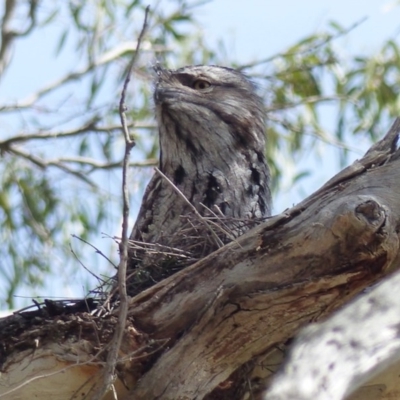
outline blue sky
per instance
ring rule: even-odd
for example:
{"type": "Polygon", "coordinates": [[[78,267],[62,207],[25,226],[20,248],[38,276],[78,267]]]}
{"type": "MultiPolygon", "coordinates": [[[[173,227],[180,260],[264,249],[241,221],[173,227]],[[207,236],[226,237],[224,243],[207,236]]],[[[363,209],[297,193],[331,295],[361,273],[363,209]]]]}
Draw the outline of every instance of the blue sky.
{"type": "MultiPolygon", "coordinates": [[[[199,8],[196,15],[203,26],[208,42],[212,45],[222,38],[227,44],[231,57],[241,63],[245,63],[261,57],[267,57],[278,53],[302,37],[324,29],[329,21],[334,20],[346,27],[367,16],[367,20],[339,42],[349,53],[353,51],[370,53],[377,49],[384,39],[396,35],[400,28],[400,6],[395,6],[397,2],[393,0],[381,0],[347,1],[343,0],[327,1],[308,0],[301,2],[297,0],[266,1],[260,0],[232,1],[227,0],[215,0],[199,8]]],[[[60,76],[62,72],[59,68],[54,68],[54,37],[44,30],[36,32],[34,38],[30,37],[21,40],[17,52],[14,56],[13,69],[8,71],[0,86],[0,99],[17,98],[60,76]]],[[[67,69],[71,68],[74,58],[61,54],[63,66],[67,69]]],[[[4,7],[0,3],[0,13],[4,7]]],[[[61,61],[57,59],[57,66],[61,61]]]]}
{"type": "Polygon", "coordinates": [[[270,1],[256,0],[237,1],[217,0],[203,6],[198,16],[205,26],[210,42],[222,37],[233,43],[234,56],[243,62],[256,58],[269,56],[279,52],[300,38],[325,28],[327,23],[332,20],[336,21],[345,26],[349,26],[363,18],[368,17],[365,22],[344,39],[348,51],[355,50],[369,52],[376,50],[384,39],[399,32],[400,22],[400,7],[396,7],[396,1],[392,0],[343,0],[327,1],[309,0],[305,1],[291,0],[270,1]]]}

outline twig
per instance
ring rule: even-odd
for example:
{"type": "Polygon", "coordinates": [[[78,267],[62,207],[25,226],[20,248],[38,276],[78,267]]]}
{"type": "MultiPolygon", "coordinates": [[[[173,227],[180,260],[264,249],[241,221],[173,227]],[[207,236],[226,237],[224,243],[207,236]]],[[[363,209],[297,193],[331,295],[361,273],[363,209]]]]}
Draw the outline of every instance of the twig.
{"type": "Polygon", "coordinates": [[[308,136],[314,137],[319,140],[327,144],[335,147],[340,149],[344,149],[355,153],[360,155],[360,150],[353,146],[350,146],[341,141],[334,138],[326,134],[323,135],[316,132],[311,132],[300,129],[284,120],[285,119],[280,119],[276,117],[271,113],[268,117],[269,121],[282,125],[286,131],[292,131],[303,134],[303,135],[308,136]]]}
{"type": "MultiPolygon", "coordinates": [[[[94,159],[82,157],[70,157],[66,158],[61,158],[57,161],[63,162],[74,163],[91,166],[92,168],[89,173],[95,170],[101,169],[105,169],[105,170],[122,167],[123,163],[123,160],[114,162],[106,163],[101,163],[94,159]]],[[[155,166],[157,163],[157,159],[149,159],[141,162],[129,162],[129,167],[146,167],[155,166]]]]}
{"type": "Polygon", "coordinates": [[[155,171],[163,177],[171,186],[176,192],[187,204],[192,209],[195,214],[199,219],[205,226],[208,229],[215,240],[217,245],[221,247],[224,245],[220,238],[218,237],[212,228],[209,224],[209,223],[198,211],[189,201],[185,196],[174,184],[169,178],[156,167],[155,171]]]}
{"type": "Polygon", "coordinates": [[[97,253],[107,260],[116,270],[117,268],[117,266],[103,253],[96,247],[84,239],[74,234],[72,234],[72,237],[77,239],[88,245],[93,248],[96,252],[97,253]]]}
{"type": "Polygon", "coordinates": [[[299,72],[310,72],[319,67],[325,67],[329,65],[337,65],[337,59],[332,56],[330,56],[325,59],[321,59],[320,61],[307,64],[306,63],[295,67],[291,66],[286,69],[282,69],[270,74],[260,73],[251,73],[252,78],[257,78],[264,79],[268,81],[273,82],[282,81],[286,77],[290,76],[299,72]]]}
{"type": "MultiPolygon", "coordinates": [[[[121,130],[121,125],[97,126],[98,118],[99,117],[95,116],[77,129],[73,129],[65,131],[58,131],[42,133],[24,134],[19,134],[2,141],[0,141],[0,149],[6,149],[11,145],[17,143],[24,142],[32,140],[46,140],[54,138],[66,138],[71,137],[78,136],[82,134],[93,133],[108,133],[121,130]]],[[[155,125],[151,123],[146,123],[144,122],[140,124],[135,124],[135,129],[154,129],[155,125]]],[[[134,125],[133,124],[128,126],[130,127],[134,125]]]]}
{"type": "Polygon", "coordinates": [[[10,28],[9,30],[9,25],[11,25],[11,20],[15,12],[17,4],[17,0],[9,0],[5,2],[5,8],[3,17],[1,23],[0,57],[0,77],[2,76],[5,70],[8,66],[11,56],[11,48],[15,39],[19,37],[25,36],[29,34],[37,24],[37,14],[38,0],[31,0],[30,3],[29,13],[30,22],[28,27],[23,31],[18,32],[10,28]]]}
{"type": "Polygon", "coordinates": [[[43,96],[66,83],[77,80],[91,71],[103,65],[105,65],[120,57],[134,48],[130,42],[129,46],[126,44],[122,45],[107,52],[100,56],[98,60],[89,64],[83,68],[74,72],[68,74],[58,80],[51,83],[31,95],[25,99],[13,105],[0,105],[0,111],[4,112],[16,110],[16,108],[21,109],[30,107],[43,96]]]}
{"type": "MultiPolygon", "coordinates": [[[[107,163],[103,163],[91,158],[83,157],[62,157],[57,159],[49,160],[45,160],[44,163],[49,166],[54,166],[63,163],[72,163],[92,167],[85,173],[89,174],[99,169],[108,170],[116,168],[119,168],[123,166],[123,160],[119,161],[111,162],[107,163]]],[[[129,162],[129,167],[136,167],[140,168],[145,167],[149,167],[157,165],[157,159],[149,159],[141,162],[129,162]]]]}
{"type": "Polygon", "coordinates": [[[64,171],[77,177],[89,185],[93,188],[97,187],[89,178],[79,171],[77,171],[67,166],[60,163],[52,163],[35,156],[24,151],[14,146],[10,146],[7,151],[24,158],[42,169],[46,169],[47,167],[52,166],[56,167],[64,171]]]}
{"type": "Polygon", "coordinates": [[[323,46],[327,43],[338,38],[347,34],[356,28],[367,20],[367,17],[363,17],[363,18],[357,21],[348,28],[342,31],[341,31],[334,35],[329,35],[314,46],[308,47],[303,50],[299,51],[295,51],[278,53],[265,59],[256,61],[252,63],[246,64],[239,67],[238,66],[238,70],[243,71],[241,70],[252,68],[261,64],[268,63],[278,58],[282,58],[290,56],[299,55],[313,51],[323,46]]]}
{"type": "Polygon", "coordinates": [[[266,109],[266,112],[282,111],[287,109],[294,108],[304,105],[311,104],[326,102],[333,101],[345,100],[350,103],[353,101],[346,96],[338,96],[335,95],[331,96],[310,96],[303,99],[299,101],[283,104],[274,104],[266,109]]]}
{"type": "Polygon", "coordinates": [[[0,142],[0,148],[5,149],[11,145],[17,143],[23,142],[31,140],[45,140],[53,138],[62,138],[76,136],[89,131],[97,132],[98,128],[95,126],[98,121],[99,116],[95,116],[78,128],[62,132],[59,131],[43,133],[26,134],[22,134],[15,136],[11,137],[5,140],[0,142]]]}
{"type": "Polygon", "coordinates": [[[70,246],[70,250],[73,255],[75,258],[85,270],[95,278],[102,284],[106,283],[106,281],[105,281],[99,277],[95,274],[83,264],[73,249],[71,243],[70,246]]]}
{"type": "Polygon", "coordinates": [[[214,205],[219,214],[218,216],[213,210],[212,210],[208,207],[202,203],[198,203],[207,210],[212,216],[211,218],[206,218],[207,220],[215,226],[231,240],[231,241],[235,240],[235,237],[232,233],[228,226],[224,223],[223,219],[227,217],[222,213],[222,212],[220,208],[216,205],[214,205]],[[218,224],[213,221],[213,219],[217,220],[218,224]]]}
{"type": "Polygon", "coordinates": [[[153,247],[153,248],[164,249],[175,252],[173,253],[175,254],[181,254],[187,256],[191,256],[191,253],[187,251],[177,248],[164,245],[156,243],[149,243],[141,241],[138,241],[130,239],[129,242],[130,243],[136,247],[134,248],[143,249],[147,249],[153,247]]]}
{"type": "Polygon", "coordinates": [[[125,139],[125,152],[123,164],[123,180],[122,184],[123,204],[123,212],[122,231],[120,247],[120,261],[118,269],[118,290],[120,303],[118,313],[118,321],[107,357],[107,362],[103,374],[104,378],[101,384],[92,398],[95,400],[100,400],[109,389],[113,383],[115,373],[115,369],[118,359],[118,354],[123,337],[128,313],[128,301],[126,289],[126,276],[128,256],[128,247],[129,243],[128,238],[129,200],[129,195],[127,187],[127,176],[129,161],[129,157],[131,150],[135,145],[135,141],[131,139],[126,118],[125,112],[127,108],[125,102],[126,91],[131,78],[132,71],[138,57],[141,43],[147,28],[147,23],[150,6],[147,6],[145,10],[144,22],[137,42],[136,50],[132,58],[123,87],[119,108],[119,111],[125,139]]]}
{"type": "Polygon", "coordinates": [[[0,76],[3,74],[8,64],[10,56],[11,46],[15,38],[12,32],[8,31],[8,25],[9,25],[15,9],[16,7],[16,1],[12,0],[5,3],[5,8],[2,20],[1,33],[0,61],[0,76]]]}

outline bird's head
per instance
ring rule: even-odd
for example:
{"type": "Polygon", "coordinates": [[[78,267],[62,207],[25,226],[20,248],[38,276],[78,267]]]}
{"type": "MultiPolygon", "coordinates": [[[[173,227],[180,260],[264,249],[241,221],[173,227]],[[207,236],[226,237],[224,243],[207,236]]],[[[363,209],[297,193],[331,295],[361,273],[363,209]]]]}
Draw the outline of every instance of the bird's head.
{"type": "Polygon", "coordinates": [[[157,65],[155,69],[157,76],[154,97],[157,118],[159,126],[161,151],[162,157],[176,156],[176,153],[183,152],[190,153],[192,157],[197,157],[202,154],[224,152],[229,150],[240,152],[242,148],[254,149],[263,153],[265,144],[264,133],[264,114],[262,101],[256,93],[254,84],[244,75],[239,71],[229,68],[217,66],[189,66],[174,70],[165,69],[157,65]]]}

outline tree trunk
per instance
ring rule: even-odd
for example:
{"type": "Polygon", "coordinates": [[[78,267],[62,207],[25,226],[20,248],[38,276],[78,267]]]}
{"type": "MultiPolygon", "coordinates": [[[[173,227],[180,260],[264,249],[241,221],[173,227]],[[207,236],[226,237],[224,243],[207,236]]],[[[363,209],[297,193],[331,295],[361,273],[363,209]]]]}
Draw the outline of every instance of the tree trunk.
{"type": "MultiPolygon", "coordinates": [[[[119,399],[237,399],[259,396],[278,354],[301,327],[325,317],[400,265],[398,229],[400,218],[399,152],[396,147],[400,126],[397,120],[386,137],[370,149],[363,158],[341,172],[310,197],[291,209],[269,220],[193,265],[168,278],[131,299],[124,343],[122,348],[116,390],[119,399]]],[[[4,357],[0,394],[22,386],[6,396],[7,400],[32,398],[34,393],[40,398],[92,398],[89,391],[95,384],[96,374],[100,374],[118,312],[114,311],[95,316],[85,312],[49,314],[48,309],[41,309],[28,319],[23,313],[11,317],[0,326],[4,357]],[[80,377],[80,381],[63,386],[68,373],[80,377]],[[18,329],[7,331],[1,327],[13,323],[18,329]],[[51,360],[52,364],[42,368],[39,360],[51,360]],[[27,371],[26,363],[38,365],[27,371]],[[67,367],[63,373],[55,372],[67,367]]]]}

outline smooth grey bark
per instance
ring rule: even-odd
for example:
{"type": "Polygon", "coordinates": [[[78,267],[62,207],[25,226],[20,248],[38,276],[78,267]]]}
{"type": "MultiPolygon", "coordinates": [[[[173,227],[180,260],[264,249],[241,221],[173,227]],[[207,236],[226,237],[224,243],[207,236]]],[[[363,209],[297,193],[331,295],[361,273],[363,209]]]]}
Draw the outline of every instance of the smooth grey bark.
{"type": "Polygon", "coordinates": [[[305,328],[297,338],[284,367],[274,380],[272,385],[265,396],[264,400],[285,400],[289,399],[304,400],[341,400],[353,392],[379,373],[400,361],[400,298],[398,294],[400,286],[400,273],[397,274],[371,290],[371,292],[362,296],[332,317],[328,321],[305,328]]]}

